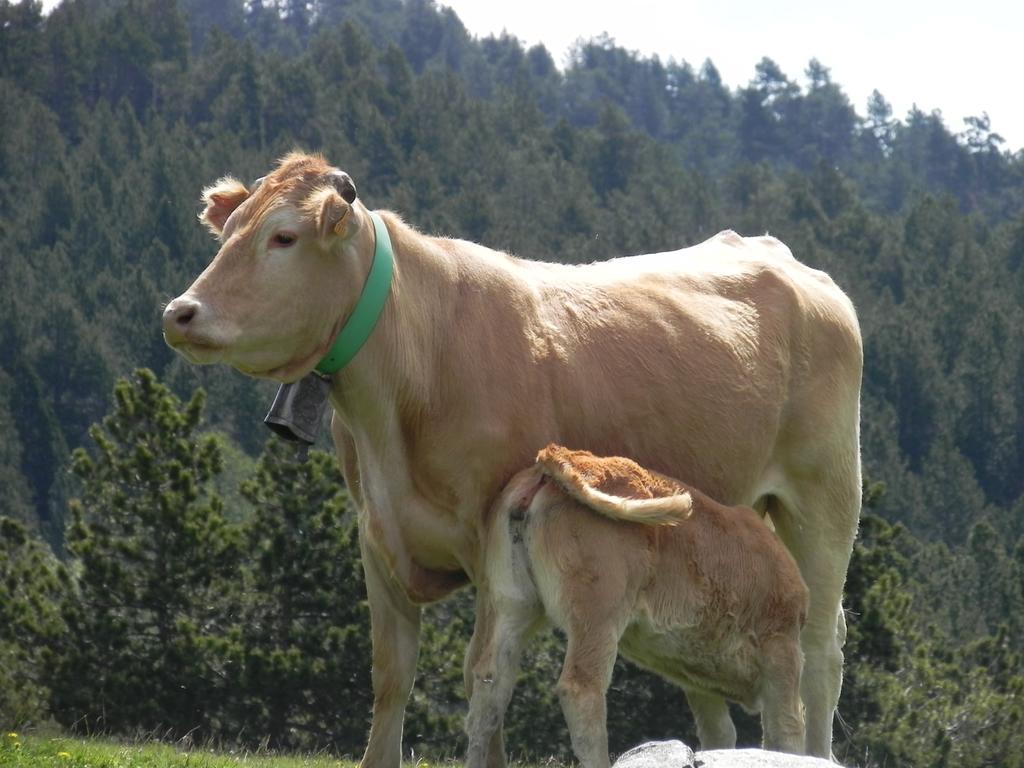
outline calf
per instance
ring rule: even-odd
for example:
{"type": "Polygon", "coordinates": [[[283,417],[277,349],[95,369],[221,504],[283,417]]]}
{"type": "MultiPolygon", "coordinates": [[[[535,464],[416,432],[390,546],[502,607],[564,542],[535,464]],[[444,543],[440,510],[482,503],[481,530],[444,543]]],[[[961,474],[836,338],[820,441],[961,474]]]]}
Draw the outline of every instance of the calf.
{"type": "Polygon", "coordinates": [[[607,458],[550,444],[540,452],[534,466],[515,475],[500,495],[488,519],[485,534],[485,573],[479,588],[478,610],[486,613],[482,650],[475,667],[468,722],[469,746],[467,768],[482,768],[512,693],[523,645],[533,632],[549,621],[567,633],[568,647],[557,689],[576,755],[585,768],[609,766],[605,698],[617,652],[698,694],[726,698],[762,714],[764,748],[804,753],[804,727],[800,696],[801,661],[800,636],[807,612],[808,592],[792,556],[751,508],[725,506],[671,478],[647,470],[627,458],[607,458]]]}

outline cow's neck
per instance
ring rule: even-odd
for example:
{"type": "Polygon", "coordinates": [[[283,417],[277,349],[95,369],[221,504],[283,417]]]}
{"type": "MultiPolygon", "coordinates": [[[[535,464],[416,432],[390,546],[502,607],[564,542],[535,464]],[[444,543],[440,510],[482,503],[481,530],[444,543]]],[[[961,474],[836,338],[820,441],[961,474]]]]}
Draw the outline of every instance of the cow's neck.
{"type": "Polygon", "coordinates": [[[431,398],[435,366],[445,342],[444,328],[451,328],[457,309],[458,267],[451,263],[447,263],[430,238],[423,237],[392,217],[385,214],[395,256],[395,266],[390,295],[376,327],[366,343],[352,362],[333,376],[332,401],[336,410],[353,431],[361,431],[371,436],[385,429],[385,423],[395,418],[395,408],[414,411],[427,405],[431,398]]]}
{"type": "Polygon", "coordinates": [[[527,290],[514,260],[471,244],[425,237],[385,214],[395,253],[395,270],[391,297],[371,338],[352,362],[333,377],[332,403],[354,442],[365,492],[390,508],[414,506],[424,515],[449,518],[455,529],[462,528],[496,490],[493,486],[509,468],[494,463],[508,458],[497,450],[489,451],[488,446],[502,440],[501,396],[478,397],[466,383],[488,371],[488,376],[517,355],[488,354],[483,339],[517,322],[516,296],[527,290]]]}

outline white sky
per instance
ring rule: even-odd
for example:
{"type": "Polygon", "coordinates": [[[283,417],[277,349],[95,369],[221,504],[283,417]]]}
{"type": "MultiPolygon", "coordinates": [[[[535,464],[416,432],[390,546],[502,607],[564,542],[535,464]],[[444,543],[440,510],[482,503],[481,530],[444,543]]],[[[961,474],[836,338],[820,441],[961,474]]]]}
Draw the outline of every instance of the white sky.
{"type": "Polygon", "coordinates": [[[806,87],[805,68],[812,57],[831,69],[832,80],[840,85],[860,115],[865,115],[868,96],[876,87],[893,106],[894,116],[902,120],[913,105],[926,112],[939,108],[950,131],[963,131],[962,117],[989,113],[992,129],[1006,140],[1005,149],[1017,150],[1024,147],[1024,5],[1020,0],[932,0],[861,0],[839,3],[829,0],[625,0],[511,0],[437,0],[440,4],[453,8],[471,33],[481,37],[506,31],[527,44],[543,43],[561,68],[573,41],[607,32],[620,46],[663,59],[685,60],[696,69],[709,57],[729,87],[745,86],[753,77],[755,64],[765,55],[775,60],[789,78],[806,87]]]}
{"type": "MultiPolygon", "coordinates": [[[[988,112],[993,130],[1007,140],[1003,148],[1015,151],[1024,148],[1024,2],[1016,0],[861,0],[838,3],[829,0],[437,0],[442,5],[452,7],[472,34],[481,37],[506,31],[527,44],[543,43],[561,67],[572,44],[579,38],[589,39],[607,31],[621,46],[644,54],[684,60],[697,68],[710,57],[730,88],[745,85],[752,79],[756,62],[766,55],[777,62],[788,77],[805,87],[804,71],[809,60],[815,57],[831,70],[832,80],[841,86],[861,116],[865,114],[868,95],[877,88],[893,106],[894,116],[902,120],[914,104],[927,113],[940,108],[948,128],[955,133],[965,129],[961,118],[988,112]]],[[[54,6],[58,0],[44,0],[46,10],[54,6]]]]}

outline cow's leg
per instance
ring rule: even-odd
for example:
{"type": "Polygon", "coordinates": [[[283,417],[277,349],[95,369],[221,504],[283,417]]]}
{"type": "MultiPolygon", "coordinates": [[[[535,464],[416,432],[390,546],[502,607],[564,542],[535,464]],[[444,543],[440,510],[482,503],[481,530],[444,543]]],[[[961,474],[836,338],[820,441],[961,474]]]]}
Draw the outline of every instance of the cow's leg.
{"type": "Polygon", "coordinates": [[[761,711],[763,734],[763,745],[765,749],[799,754],[805,753],[805,733],[800,690],[802,656],[798,635],[794,632],[793,636],[774,638],[765,643],[762,649],[765,669],[761,711]]]}
{"type": "Polygon", "coordinates": [[[489,768],[491,760],[497,759],[494,754],[495,744],[501,749],[500,758],[503,764],[505,759],[501,737],[502,722],[518,676],[523,648],[542,618],[536,603],[503,601],[495,605],[487,595],[479,602],[488,603],[490,607],[478,606],[478,613],[489,614],[481,627],[479,621],[476,630],[483,630],[483,637],[473,639],[479,643],[478,656],[472,668],[472,690],[467,724],[468,746],[466,768],[489,768]]]}
{"type": "MultiPolygon", "coordinates": [[[[405,708],[414,680],[419,646],[420,608],[412,604],[391,576],[383,562],[366,540],[361,527],[359,541],[371,620],[373,709],[369,738],[360,766],[364,768],[400,768],[402,731],[405,708]]],[[[357,457],[352,437],[336,413],[332,415],[331,427],[339,462],[350,495],[359,510],[364,506],[357,457]]]]}
{"type": "MultiPolygon", "coordinates": [[[[485,593],[485,587],[481,586],[477,591],[474,631],[467,648],[464,664],[464,683],[467,699],[472,702],[475,689],[475,681],[477,666],[484,652],[493,640],[493,624],[494,614],[491,601],[485,593]]],[[[503,738],[503,730],[500,723],[494,731],[486,748],[486,758],[482,761],[486,768],[505,768],[507,763],[503,738]]]]}
{"type": "Polygon", "coordinates": [[[557,688],[557,694],[569,729],[574,752],[584,768],[609,768],[606,703],[607,690],[610,684],[616,656],[619,634],[614,627],[598,624],[592,626],[585,623],[578,627],[569,626],[567,651],[557,688]]]}
{"type": "Polygon", "coordinates": [[[719,695],[694,689],[685,689],[685,694],[695,720],[701,749],[706,750],[736,748],[736,730],[726,700],[719,695]]]}
{"type": "Polygon", "coordinates": [[[360,764],[361,768],[400,768],[402,732],[405,707],[413,685],[419,646],[420,609],[409,601],[372,547],[360,536],[360,547],[371,619],[373,708],[369,740],[360,764]]]}
{"type": "Polygon", "coordinates": [[[779,508],[771,510],[777,531],[796,560],[810,593],[809,614],[800,640],[805,657],[801,683],[801,693],[805,709],[807,754],[829,759],[831,755],[832,727],[842,682],[843,660],[842,643],[845,638],[845,622],[841,616],[843,587],[859,519],[861,486],[858,461],[855,454],[835,464],[842,469],[818,468],[802,475],[817,479],[779,495],[779,508]]]}

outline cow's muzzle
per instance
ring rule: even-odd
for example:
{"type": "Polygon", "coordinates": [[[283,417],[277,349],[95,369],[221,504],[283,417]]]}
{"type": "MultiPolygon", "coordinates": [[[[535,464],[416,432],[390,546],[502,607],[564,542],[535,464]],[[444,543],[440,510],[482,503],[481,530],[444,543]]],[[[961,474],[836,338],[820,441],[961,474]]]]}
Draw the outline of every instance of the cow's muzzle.
{"type": "Polygon", "coordinates": [[[162,319],[164,336],[168,344],[172,346],[179,345],[188,341],[188,331],[199,313],[201,306],[198,301],[183,296],[172,300],[165,308],[162,319]]]}

